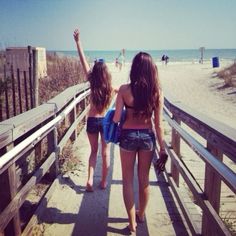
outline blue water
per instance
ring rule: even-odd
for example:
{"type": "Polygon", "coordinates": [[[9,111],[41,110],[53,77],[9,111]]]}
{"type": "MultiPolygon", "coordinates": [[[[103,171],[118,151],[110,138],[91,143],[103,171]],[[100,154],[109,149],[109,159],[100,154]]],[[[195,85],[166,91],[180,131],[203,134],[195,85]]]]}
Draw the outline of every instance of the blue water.
{"type": "MultiPolygon", "coordinates": [[[[174,62],[189,61],[198,61],[200,58],[200,51],[197,49],[186,49],[182,50],[143,50],[148,53],[151,54],[155,61],[160,61],[161,58],[163,54],[168,55],[170,61],[174,62]]],[[[204,60],[209,60],[213,57],[219,57],[220,59],[231,60],[235,60],[236,58],[236,49],[206,49],[204,53],[204,60]]],[[[117,57],[119,56],[120,52],[121,51],[116,50],[112,51],[86,50],[85,53],[87,57],[88,57],[90,62],[94,61],[97,58],[101,58],[105,59],[106,62],[114,62],[117,57]]],[[[125,61],[128,62],[132,62],[133,57],[140,51],[138,50],[126,50],[125,55],[125,61]]],[[[77,52],[75,51],[56,51],[59,55],[72,56],[77,56],[77,52]]]]}

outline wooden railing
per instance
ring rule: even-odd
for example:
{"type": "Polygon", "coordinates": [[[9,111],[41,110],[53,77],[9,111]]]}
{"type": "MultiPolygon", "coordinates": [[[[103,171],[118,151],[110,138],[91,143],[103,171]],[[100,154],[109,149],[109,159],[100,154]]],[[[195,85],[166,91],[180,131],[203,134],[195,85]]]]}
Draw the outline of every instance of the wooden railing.
{"type": "MultiPolygon", "coordinates": [[[[21,235],[21,230],[19,210],[25,200],[30,189],[39,182],[47,172],[54,178],[58,175],[58,157],[68,141],[76,139],[78,125],[83,121],[88,109],[88,96],[90,92],[88,83],[69,88],[49,102],[13,118],[0,123],[0,231],[0,235],[21,235]],[[27,180],[23,179],[24,173],[21,167],[21,159],[25,163],[27,157],[34,160],[36,168],[27,174],[26,172],[27,180]]],[[[212,120],[190,109],[168,97],[165,100],[164,117],[172,129],[171,144],[166,143],[166,148],[171,159],[171,167],[170,172],[165,174],[170,184],[182,210],[190,229],[193,235],[231,235],[219,216],[221,185],[222,180],[234,194],[236,187],[236,175],[231,169],[222,162],[223,155],[228,156],[235,164],[236,156],[236,131],[218,122],[212,120]],[[196,178],[181,157],[181,148],[180,141],[181,139],[185,141],[200,158],[206,163],[205,168],[204,189],[197,183],[196,178]],[[189,211],[183,200],[182,193],[178,187],[180,174],[188,186],[198,204],[202,210],[202,226],[198,227],[193,220],[189,211]],[[183,126],[183,122],[206,141],[205,146],[194,138],[183,126]]]]}
{"type": "Polygon", "coordinates": [[[21,224],[19,210],[26,198],[28,193],[42,178],[48,172],[53,179],[58,175],[58,157],[69,140],[74,141],[77,136],[77,129],[79,124],[83,121],[88,110],[88,95],[90,94],[89,83],[84,83],[67,89],[63,92],[48,102],[40,106],[29,111],[0,123],[0,214],[0,235],[21,235],[21,224]],[[26,158],[34,162],[34,169],[26,173],[21,163],[26,163],[26,158]]]}
{"type": "Polygon", "coordinates": [[[171,166],[169,174],[166,171],[166,176],[182,210],[186,220],[193,235],[231,235],[228,229],[222,221],[219,215],[221,195],[221,185],[222,181],[230,188],[231,194],[236,192],[236,175],[231,166],[227,166],[223,161],[223,156],[232,160],[234,166],[236,159],[236,130],[221,123],[211,119],[187,107],[180,102],[169,98],[165,98],[164,117],[170,126],[172,130],[171,140],[170,145],[166,143],[166,148],[171,159],[171,166]],[[187,165],[181,157],[181,138],[196,154],[196,158],[201,158],[205,163],[204,189],[197,181],[197,177],[191,172],[191,166],[187,168],[187,165]],[[181,192],[179,188],[179,178],[180,174],[192,193],[197,203],[202,208],[202,222],[201,227],[196,225],[184,201],[184,197],[181,196],[181,192]],[[205,142],[199,142],[197,136],[199,135],[205,142]],[[194,131],[195,135],[191,135],[194,131]],[[187,128],[182,127],[187,125],[187,128]]]}

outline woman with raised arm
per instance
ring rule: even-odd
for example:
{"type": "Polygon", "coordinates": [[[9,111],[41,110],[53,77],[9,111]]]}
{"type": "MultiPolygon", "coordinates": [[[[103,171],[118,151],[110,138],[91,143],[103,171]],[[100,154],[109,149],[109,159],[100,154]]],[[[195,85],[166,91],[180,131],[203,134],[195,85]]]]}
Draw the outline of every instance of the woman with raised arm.
{"type": "Polygon", "coordinates": [[[91,93],[90,98],[90,108],[88,114],[87,121],[87,125],[86,129],[88,137],[90,143],[91,151],[89,159],[88,173],[88,177],[86,187],[86,191],[93,192],[93,179],[97,156],[98,149],[98,145],[99,133],[101,138],[101,143],[102,167],[102,176],[100,184],[100,189],[105,189],[107,184],[107,177],[110,163],[109,158],[109,148],[105,141],[103,137],[103,130],[102,123],[105,113],[107,109],[110,104],[113,92],[111,84],[111,75],[108,70],[108,68],[103,59],[96,61],[91,71],[85,56],[81,43],[80,37],[80,33],[77,28],[74,32],[74,38],[81,63],[85,74],[90,84],[91,93]]]}
{"type": "Polygon", "coordinates": [[[120,141],[120,150],[123,185],[123,196],[126,209],[128,214],[129,222],[128,228],[131,232],[135,232],[137,224],[143,222],[145,219],[145,211],[147,206],[149,195],[149,172],[156,144],[154,130],[155,128],[158,143],[160,148],[159,152],[160,158],[158,164],[162,171],[167,159],[164,147],[162,121],[163,97],[158,76],[157,66],[155,64],[151,56],[144,52],[140,52],[134,57],[131,68],[130,75],[130,83],[122,85],[119,90],[116,102],[116,111],[113,120],[115,122],[119,122],[123,108],[126,107],[126,119],[122,127],[120,141]],[[138,210],[135,209],[133,185],[134,173],[134,167],[136,159],[136,154],[138,161],[139,202],[139,206],[138,210]],[[152,125],[151,116],[154,115],[154,128],[152,125]]]}

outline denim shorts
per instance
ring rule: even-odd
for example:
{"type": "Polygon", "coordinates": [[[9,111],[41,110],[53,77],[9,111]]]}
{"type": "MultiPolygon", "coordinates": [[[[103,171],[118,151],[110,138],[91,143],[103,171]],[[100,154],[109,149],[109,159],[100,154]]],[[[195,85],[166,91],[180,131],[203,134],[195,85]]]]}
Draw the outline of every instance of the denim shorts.
{"type": "Polygon", "coordinates": [[[103,132],[103,119],[105,118],[101,117],[88,117],[87,120],[87,124],[86,131],[89,133],[93,133],[93,134],[101,132],[102,134],[103,132]]]}
{"type": "Polygon", "coordinates": [[[156,145],[155,136],[153,131],[149,129],[124,129],[121,131],[120,142],[120,147],[128,151],[138,151],[142,150],[147,151],[152,151],[155,149],[156,145]]]}

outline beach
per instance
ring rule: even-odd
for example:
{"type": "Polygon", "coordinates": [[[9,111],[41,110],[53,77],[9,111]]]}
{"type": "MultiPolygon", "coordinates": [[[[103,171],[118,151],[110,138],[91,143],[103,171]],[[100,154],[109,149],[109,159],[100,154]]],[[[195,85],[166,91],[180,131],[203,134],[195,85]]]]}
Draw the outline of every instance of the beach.
{"type": "MultiPolygon", "coordinates": [[[[223,89],[224,81],[215,76],[216,72],[230,65],[233,61],[227,61],[221,62],[220,68],[212,68],[212,65],[210,61],[206,62],[203,64],[187,62],[170,63],[166,66],[157,61],[159,76],[164,93],[166,97],[170,96],[191,108],[204,115],[221,122],[236,129],[236,88],[229,87],[223,89]]],[[[115,87],[119,87],[119,85],[128,81],[130,68],[131,63],[126,63],[125,67],[120,71],[115,67],[113,63],[108,63],[111,72],[113,77],[113,82],[115,87]]]]}

